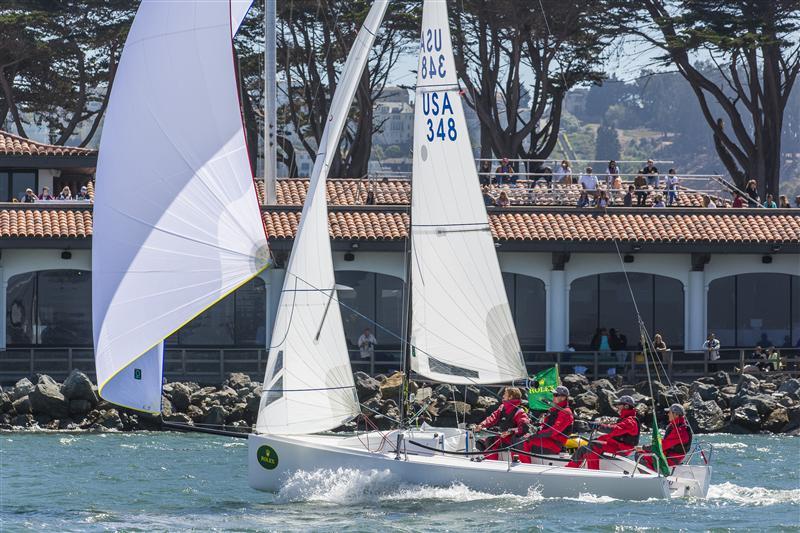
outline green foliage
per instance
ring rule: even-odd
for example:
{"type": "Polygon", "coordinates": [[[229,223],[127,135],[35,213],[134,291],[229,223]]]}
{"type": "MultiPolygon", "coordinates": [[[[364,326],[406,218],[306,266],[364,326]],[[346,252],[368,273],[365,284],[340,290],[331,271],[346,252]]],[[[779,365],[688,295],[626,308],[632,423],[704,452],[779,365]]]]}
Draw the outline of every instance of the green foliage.
{"type": "Polygon", "coordinates": [[[616,128],[607,124],[603,124],[598,129],[596,135],[595,159],[602,160],[608,159],[619,160],[621,153],[621,147],[616,128]]]}

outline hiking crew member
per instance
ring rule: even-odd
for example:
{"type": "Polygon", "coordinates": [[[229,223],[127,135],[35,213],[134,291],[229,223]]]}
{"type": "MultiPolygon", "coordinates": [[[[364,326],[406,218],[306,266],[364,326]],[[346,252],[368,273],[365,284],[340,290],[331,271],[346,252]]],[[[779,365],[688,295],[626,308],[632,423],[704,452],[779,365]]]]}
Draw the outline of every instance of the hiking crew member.
{"type": "Polygon", "coordinates": [[[604,453],[615,454],[624,454],[633,450],[638,444],[640,430],[633,399],[629,395],[624,395],[614,402],[619,411],[619,420],[614,424],[609,425],[605,424],[589,423],[590,428],[611,431],[607,434],[599,437],[587,446],[578,449],[570,462],[565,466],[575,468],[580,468],[585,460],[588,469],[599,470],[600,455],[604,453]]]}
{"type": "MultiPolygon", "coordinates": [[[[568,439],[569,434],[573,431],[574,416],[569,406],[569,390],[564,386],[558,386],[554,391],[553,407],[543,416],[540,430],[532,435],[523,445],[523,451],[530,453],[543,454],[558,454],[568,439]]],[[[531,463],[531,457],[522,454],[519,461],[527,463],[531,463]]]]}
{"type": "MultiPolygon", "coordinates": [[[[691,447],[692,437],[691,431],[687,424],[685,417],[685,410],[681,405],[676,403],[671,405],[667,410],[669,421],[662,440],[662,449],[669,466],[675,466],[682,463],[686,454],[691,447]]],[[[653,456],[646,456],[642,458],[642,464],[655,471],[653,456]]],[[[645,446],[643,447],[637,447],[637,451],[652,452],[652,446],[645,446]]]]}
{"type": "MultiPolygon", "coordinates": [[[[526,412],[521,406],[521,390],[515,387],[505,387],[501,406],[474,428],[475,433],[487,428],[496,428],[499,435],[476,440],[476,446],[479,451],[489,451],[510,446],[527,432],[530,422],[526,412]]],[[[498,453],[489,453],[484,458],[491,460],[499,460],[498,453]]]]}

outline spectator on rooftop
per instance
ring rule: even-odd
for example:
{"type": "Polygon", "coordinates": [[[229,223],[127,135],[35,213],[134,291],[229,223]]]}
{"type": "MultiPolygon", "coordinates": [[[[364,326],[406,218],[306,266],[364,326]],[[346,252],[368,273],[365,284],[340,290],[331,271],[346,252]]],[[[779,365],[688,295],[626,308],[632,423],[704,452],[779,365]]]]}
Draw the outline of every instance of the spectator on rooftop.
{"type": "Polygon", "coordinates": [[[647,184],[655,189],[659,189],[659,183],[658,168],[654,164],[653,159],[648,159],[646,166],[642,168],[641,174],[646,177],[647,184]]]}
{"type": "Polygon", "coordinates": [[[703,195],[703,207],[708,208],[716,208],[717,206],[716,204],[711,197],[707,195],[703,195]]]}
{"type": "Polygon", "coordinates": [[[781,208],[791,208],[791,206],[788,201],[788,199],[786,195],[780,195],[779,198],[778,207],[781,208]]]}
{"type": "Polygon", "coordinates": [[[560,165],[556,170],[555,175],[556,181],[565,184],[573,184],[572,171],[571,166],[567,160],[562,160],[560,165]]]}
{"type": "Polygon", "coordinates": [[[502,191],[499,196],[495,204],[499,207],[506,207],[510,206],[510,200],[506,192],[507,191],[502,191]]]}
{"type": "Polygon", "coordinates": [[[543,174],[543,176],[540,176],[548,185],[552,183],[553,177],[553,169],[549,166],[544,166],[539,169],[539,172],[543,174]]]}
{"type": "Polygon", "coordinates": [[[659,194],[655,196],[653,204],[653,207],[662,208],[667,206],[664,202],[663,197],[659,194]]]}
{"type": "Polygon", "coordinates": [[[365,201],[365,205],[374,205],[376,204],[375,191],[371,189],[366,192],[367,193],[365,201]]]}
{"type": "Polygon", "coordinates": [[[482,185],[489,185],[491,181],[491,161],[482,161],[480,165],[479,172],[479,183],[482,185]]]}
{"type": "Polygon", "coordinates": [[[577,203],[577,207],[581,208],[584,207],[588,207],[591,203],[589,196],[586,190],[581,190],[579,196],[577,203]]]}
{"type": "Polygon", "coordinates": [[[607,188],[612,189],[614,183],[619,177],[619,168],[614,160],[610,160],[607,169],[606,182],[607,188]]]}
{"type": "Polygon", "coordinates": [[[44,200],[49,201],[54,200],[54,198],[50,192],[50,191],[49,187],[44,186],[42,189],[41,195],[39,197],[40,200],[44,200]]]}
{"type": "Polygon", "coordinates": [[[585,173],[581,176],[579,182],[582,189],[586,191],[592,198],[596,198],[598,190],[598,180],[596,176],[592,173],[593,171],[592,167],[585,167],[585,173]]]}
{"type": "Polygon", "coordinates": [[[484,185],[482,189],[483,194],[483,198],[485,206],[493,206],[495,205],[495,201],[494,197],[490,194],[489,189],[487,185],[484,185]]]}
{"type": "Polygon", "coordinates": [[[503,157],[500,165],[496,168],[495,175],[496,173],[495,179],[497,183],[509,183],[516,184],[516,177],[514,174],[514,168],[510,163],[508,157],[503,157]]]}
{"type": "Polygon", "coordinates": [[[623,185],[622,180],[620,176],[615,176],[613,180],[611,188],[613,192],[622,192],[623,188],[623,185]]]}
{"type": "Polygon", "coordinates": [[[674,168],[670,168],[666,177],[665,182],[665,187],[667,191],[667,205],[671,207],[673,204],[677,202],[678,189],[679,183],[679,179],[674,168]]]}
{"type": "Polygon", "coordinates": [[[734,199],[732,205],[733,208],[741,208],[746,207],[745,201],[744,200],[741,194],[737,191],[735,191],[734,194],[734,199]]]}
{"type": "MultiPolygon", "coordinates": [[[[80,192],[76,197],[77,200],[90,200],[90,196],[88,192],[88,188],[86,186],[82,186],[80,190],[80,192]]],[[[368,193],[367,201],[369,205],[369,195],[368,193]]],[[[374,193],[373,195],[373,204],[374,202],[374,193]]]]}
{"type": "Polygon", "coordinates": [[[637,207],[642,207],[646,205],[646,201],[649,194],[649,190],[646,178],[641,174],[636,176],[634,181],[634,185],[636,189],[637,207]]]}
{"type": "Polygon", "coordinates": [[[747,197],[748,207],[753,208],[758,207],[761,203],[756,180],[748,180],[745,190],[745,194],[747,197]]]}
{"type": "Polygon", "coordinates": [[[763,205],[763,207],[768,208],[776,208],[778,207],[776,203],[774,202],[773,195],[771,194],[767,194],[767,196],[766,200],[763,205]]]}
{"type": "Polygon", "coordinates": [[[607,191],[603,190],[604,191],[600,191],[599,196],[596,201],[595,207],[600,208],[607,208],[610,204],[609,195],[607,191]]]}
{"type": "Polygon", "coordinates": [[[38,199],[32,189],[28,188],[27,188],[23,197],[22,200],[23,203],[33,203],[37,201],[38,199]]]}
{"type": "Polygon", "coordinates": [[[61,192],[58,197],[58,200],[73,200],[70,188],[68,186],[64,186],[66,187],[63,187],[61,192]]]}
{"type": "Polygon", "coordinates": [[[627,193],[624,195],[623,200],[623,206],[626,207],[630,207],[632,206],[633,198],[634,191],[635,189],[633,185],[629,185],[627,193]]]}

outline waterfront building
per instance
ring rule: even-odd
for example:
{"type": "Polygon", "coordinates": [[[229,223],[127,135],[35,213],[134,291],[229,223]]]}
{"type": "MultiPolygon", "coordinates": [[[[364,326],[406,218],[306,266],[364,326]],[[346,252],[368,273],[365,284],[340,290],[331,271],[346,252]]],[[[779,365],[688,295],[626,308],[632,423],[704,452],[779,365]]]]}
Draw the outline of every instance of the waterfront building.
{"type": "MultiPolygon", "coordinates": [[[[592,340],[598,328],[614,329],[627,337],[626,350],[637,351],[638,330],[624,272],[628,275],[644,322],[651,333],[659,332],[674,351],[698,358],[707,333],[714,331],[724,347],[750,350],[757,344],[770,344],[790,350],[800,342],[800,209],[702,209],[702,195],[682,190],[675,208],[576,209],[577,186],[559,186],[553,190],[521,184],[508,189],[511,207],[489,207],[492,230],[520,340],[529,363],[551,362],[557,357],[575,364],[573,352],[593,349],[592,340]]],[[[0,132],[0,191],[6,191],[0,211],[0,304],[7,312],[0,324],[0,381],[6,382],[38,372],[61,375],[76,367],[93,374],[91,312],[91,263],[92,203],[85,201],[17,203],[19,191],[87,187],[91,190],[97,151],[41,144],[0,132]]],[[[330,231],[338,283],[354,290],[339,291],[346,335],[356,369],[383,373],[399,366],[403,319],[404,250],[411,185],[406,179],[328,181],[330,231]],[[373,359],[361,360],[356,340],[368,325],[379,340],[373,359]],[[368,190],[375,194],[375,205],[365,205],[368,190]]],[[[277,205],[263,206],[263,216],[276,264],[166,340],[166,377],[218,381],[221,372],[235,370],[262,374],[286,262],[309,182],[302,179],[280,179],[277,188],[277,205]]]]}

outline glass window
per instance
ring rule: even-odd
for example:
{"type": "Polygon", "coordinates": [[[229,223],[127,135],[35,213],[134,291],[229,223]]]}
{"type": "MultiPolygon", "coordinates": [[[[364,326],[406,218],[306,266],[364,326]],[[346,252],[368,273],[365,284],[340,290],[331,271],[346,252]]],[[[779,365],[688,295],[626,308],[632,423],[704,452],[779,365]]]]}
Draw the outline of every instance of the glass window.
{"type": "Polygon", "coordinates": [[[671,347],[682,347],[684,330],[683,291],[680,281],[665,277],[641,273],[628,273],[628,279],[637,303],[635,307],[623,272],[596,275],[577,279],[572,283],[570,293],[570,343],[578,349],[588,349],[598,329],[615,329],[617,333],[625,336],[627,349],[635,349],[640,343],[640,334],[636,312],[637,307],[649,334],[660,333],[671,347]]]}
{"type": "Polygon", "coordinates": [[[372,330],[380,344],[381,339],[372,322],[375,318],[375,274],[370,272],[352,271],[337,271],[335,275],[336,283],[353,290],[338,290],[338,295],[346,340],[351,348],[357,347],[357,342],[364,329],[368,327],[372,330]]]}
{"type": "Polygon", "coordinates": [[[736,296],[735,275],[711,281],[707,295],[707,320],[708,332],[713,332],[723,347],[729,347],[736,346],[736,296]]]}
{"type": "Polygon", "coordinates": [[[518,274],[503,273],[503,279],[520,345],[525,350],[540,350],[545,348],[546,324],[546,298],[544,282],[536,278],[518,274]]]}
{"type": "Polygon", "coordinates": [[[783,347],[796,347],[800,348],[800,276],[791,276],[792,294],[792,299],[791,303],[792,311],[792,330],[790,336],[790,342],[788,346],[784,342],[783,347]]]}
{"type": "Polygon", "coordinates": [[[755,273],[737,276],[736,308],[737,342],[737,346],[780,346],[790,331],[790,276],[781,274],[755,273]]]}
{"type": "Polygon", "coordinates": [[[12,173],[11,186],[11,196],[21,201],[25,194],[26,188],[30,188],[37,193],[36,173],[32,171],[15,171],[12,173]]]}
{"type": "Polygon", "coordinates": [[[9,279],[7,291],[6,328],[6,341],[8,345],[21,344],[34,344],[35,298],[36,271],[13,276],[9,279]]]}
{"type": "Polygon", "coordinates": [[[266,341],[265,329],[266,317],[266,297],[264,280],[257,277],[239,288],[235,293],[235,340],[237,345],[251,345],[264,346],[266,341]]]}
{"type": "Polygon", "coordinates": [[[217,303],[184,326],[178,332],[178,343],[182,345],[233,345],[235,324],[234,318],[235,300],[235,292],[217,303]]]}
{"type": "Polygon", "coordinates": [[[372,327],[381,347],[397,349],[401,346],[400,338],[404,336],[403,328],[404,316],[403,310],[404,284],[402,279],[392,276],[376,274],[376,292],[378,297],[376,304],[376,322],[386,330],[372,327]]]}
{"type": "Polygon", "coordinates": [[[0,201],[5,202],[11,200],[9,189],[9,184],[10,176],[8,172],[0,172],[0,201]]]}
{"type": "Polygon", "coordinates": [[[569,305],[569,332],[570,344],[576,348],[588,348],[598,327],[598,275],[580,278],[572,282],[570,290],[569,305]]]}
{"type": "Polygon", "coordinates": [[[92,345],[91,288],[91,272],[76,270],[53,270],[38,272],[37,300],[39,339],[39,344],[52,345],[92,345]]]}

